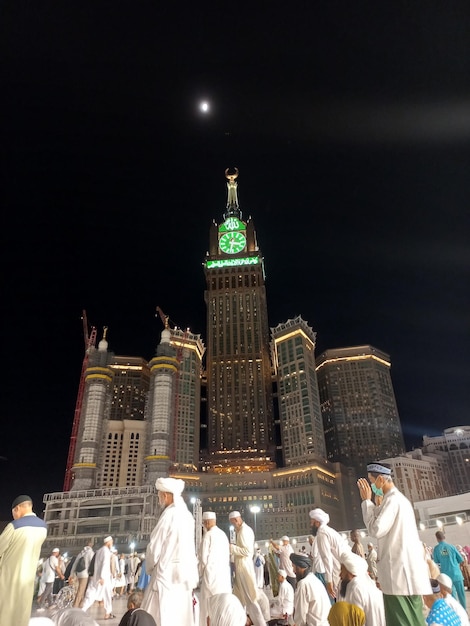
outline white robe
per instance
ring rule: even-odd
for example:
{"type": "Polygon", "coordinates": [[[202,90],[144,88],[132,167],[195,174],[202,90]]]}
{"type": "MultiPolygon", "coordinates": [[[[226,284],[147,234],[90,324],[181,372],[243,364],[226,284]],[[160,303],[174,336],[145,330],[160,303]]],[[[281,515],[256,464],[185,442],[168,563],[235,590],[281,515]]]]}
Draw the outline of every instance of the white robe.
{"type": "Polygon", "coordinates": [[[355,576],[348,584],[346,588],[345,601],[360,607],[364,612],[366,617],[365,626],[386,626],[383,598],[383,594],[371,579],[367,573],[363,575],[355,576]]]}
{"type": "Polygon", "coordinates": [[[31,608],[33,597],[35,579],[41,547],[46,537],[47,532],[46,523],[32,513],[24,516],[7,524],[0,537],[0,626],[27,626],[31,615],[31,608]]]}
{"type": "Polygon", "coordinates": [[[88,586],[86,592],[82,610],[85,611],[96,601],[103,601],[105,613],[112,614],[112,585],[111,562],[111,552],[108,546],[104,545],[96,552],[93,575],[89,580],[88,586]],[[103,581],[102,585],[99,580],[103,581]]]}
{"type": "Polygon", "coordinates": [[[230,565],[230,548],[228,539],[225,532],[216,526],[212,526],[204,535],[200,546],[199,561],[199,575],[201,580],[200,591],[200,622],[201,626],[207,626],[208,606],[208,598],[214,595],[232,592],[230,565]]]}
{"type": "Polygon", "coordinates": [[[381,505],[376,506],[369,500],[363,500],[362,505],[362,515],[369,534],[377,539],[377,578],[383,593],[387,595],[407,596],[414,595],[427,595],[432,593],[429,581],[429,573],[427,565],[422,556],[422,543],[418,534],[415,517],[412,505],[406,497],[394,487],[385,494],[381,505]]]}
{"type": "Polygon", "coordinates": [[[332,583],[334,590],[337,590],[340,580],[340,572],[341,566],[340,561],[340,557],[343,552],[350,551],[350,547],[346,540],[335,530],[326,524],[322,524],[319,528],[316,538],[316,543],[321,560],[324,566],[325,583],[332,583]]]}
{"type": "Polygon", "coordinates": [[[255,576],[256,584],[259,589],[264,589],[264,571],[265,557],[260,553],[256,553],[253,558],[254,564],[255,576]],[[258,567],[256,564],[256,561],[258,557],[261,563],[258,567]]]}
{"type": "Polygon", "coordinates": [[[310,571],[303,579],[297,581],[297,584],[294,597],[294,621],[296,626],[329,626],[328,617],[331,606],[329,597],[324,586],[318,578],[310,571]]]}
{"type": "Polygon", "coordinates": [[[145,591],[141,607],[152,615],[156,622],[157,626],[166,626],[170,624],[190,626],[194,623],[194,615],[192,597],[192,592],[198,583],[197,557],[195,553],[194,520],[181,496],[175,496],[173,503],[165,508],[152,532],[146,553],[146,570],[151,576],[149,583],[145,591]]]}
{"type": "Polygon", "coordinates": [[[235,578],[233,588],[233,592],[238,598],[247,611],[252,621],[255,626],[264,626],[265,622],[260,606],[257,600],[258,590],[256,586],[253,558],[254,544],[255,539],[253,530],[244,522],[236,533],[236,545],[231,545],[231,550],[234,557],[235,571],[235,578]]]}
{"type": "Polygon", "coordinates": [[[291,584],[285,580],[279,584],[279,589],[277,597],[274,600],[271,607],[272,618],[283,616],[286,614],[292,617],[294,610],[294,590],[291,584]]]}

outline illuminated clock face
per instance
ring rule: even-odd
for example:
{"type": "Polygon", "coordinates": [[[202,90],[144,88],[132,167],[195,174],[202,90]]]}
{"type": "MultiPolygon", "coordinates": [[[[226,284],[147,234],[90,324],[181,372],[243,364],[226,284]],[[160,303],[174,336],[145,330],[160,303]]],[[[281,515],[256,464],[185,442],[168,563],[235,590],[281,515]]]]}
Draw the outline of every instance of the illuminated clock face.
{"type": "Polygon", "coordinates": [[[227,254],[235,254],[242,251],[246,245],[246,239],[244,235],[240,232],[227,232],[220,237],[219,242],[219,246],[221,251],[227,254]]]}

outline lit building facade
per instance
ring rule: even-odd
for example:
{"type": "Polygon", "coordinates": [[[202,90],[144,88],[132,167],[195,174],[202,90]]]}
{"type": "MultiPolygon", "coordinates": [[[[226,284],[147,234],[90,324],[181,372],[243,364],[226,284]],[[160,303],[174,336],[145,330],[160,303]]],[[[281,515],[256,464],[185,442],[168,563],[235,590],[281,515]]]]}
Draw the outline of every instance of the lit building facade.
{"type": "Polygon", "coordinates": [[[363,475],[366,464],[371,460],[396,456],[405,452],[404,442],[390,373],[391,361],[388,355],[369,345],[327,350],[316,359],[318,381],[328,459],[355,468],[359,475],[363,475]]]}
{"type": "Polygon", "coordinates": [[[444,497],[448,495],[443,478],[447,472],[447,463],[445,459],[436,455],[424,455],[421,449],[417,449],[392,458],[380,459],[380,461],[389,465],[392,470],[392,478],[394,483],[401,492],[413,503],[425,500],[444,497]]]}
{"type": "Polygon", "coordinates": [[[257,244],[255,231],[251,219],[243,222],[238,203],[236,174],[227,173],[228,199],[223,222],[219,224],[214,222],[210,230],[210,245],[204,264],[206,283],[205,297],[207,308],[207,351],[206,355],[208,428],[208,463],[213,466],[226,467],[242,464],[267,469],[273,466],[275,449],[274,440],[269,332],[263,259],[257,244]]]}
{"type": "Polygon", "coordinates": [[[272,341],[272,355],[275,374],[277,378],[278,402],[284,464],[288,466],[308,463],[315,459],[326,460],[326,450],[315,363],[315,348],[316,334],[302,318],[299,316],[271,329],[272,341]]]}
{"type": "Polygon", "coordinates": [[[458,494],[470,492],[470,426],[466,425],[448,428],[444,430],[442,435],[433,437],[427,436],[423,436],[423,450],[426,454],[433,453],[437,453],[444,454],[448,461],[449,470],[447,474],[450,483],[448,487],[449,494],[458,494]]]}

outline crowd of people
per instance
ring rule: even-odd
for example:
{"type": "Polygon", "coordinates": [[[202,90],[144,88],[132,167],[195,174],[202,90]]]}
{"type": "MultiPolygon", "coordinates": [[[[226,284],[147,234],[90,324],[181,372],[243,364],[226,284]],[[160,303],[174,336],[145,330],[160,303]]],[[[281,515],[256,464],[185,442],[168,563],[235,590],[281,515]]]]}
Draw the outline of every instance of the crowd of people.
{"type": "Polygon", "coordinates": [[[466,608],[466,557],[463,549],[446,542],[443,531],[436,532],[437,543],[432,551],[420,541],[411,502],[394,486],[389,466],[373,462],[367,466],[367,477],[357,480],[364,523],[371,541],[364,549],[359,531],[351,531],[349,542],[331,526],[328,513],[319,507],[309,512],[310,533],[307,547],[295,552],[286,534],[278,541],[270,540],[267,555],[255,544],[255,535],[238,510],[231,511],[228,518],[235,532],[231,541],[218,525],[215,511],[205,511],[202,516],[203,537],[196,554],[194,518],[183,500],[184,481],[172,478],[158,478],[156,487],[162,512],[151,535],[144,558],[117,553],[110,535],[94,553],[91,540],[67,567],[58,547],[43,561],[37,588],[37,614],[49,608],[47,617],[31,618],[37,564],[47,525],[32,513],[32,500],[27,496],[19,496],[12,504],[13,519],[0,536],[0,625],[5,626],[33,626],[35,618],[64,626],[96,624],[87,611],[97,601],[102,602],[105,620],[113,619],[113,598],[127,594],[127,612],[121,617],[120,626],[275,626],[435,626],[439,625],[470,626],[466,608]],[[73,591],[68,608],[53,607],[65,583],[73,591]]]}

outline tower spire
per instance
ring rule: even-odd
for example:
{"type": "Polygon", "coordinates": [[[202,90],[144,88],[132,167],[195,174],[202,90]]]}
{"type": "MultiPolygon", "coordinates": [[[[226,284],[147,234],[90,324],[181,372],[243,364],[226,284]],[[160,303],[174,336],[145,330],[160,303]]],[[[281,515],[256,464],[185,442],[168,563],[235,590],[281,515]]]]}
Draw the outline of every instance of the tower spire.
{"type": "Polygon", "coordinates": [[[241,219],[241,212],[239,208],[237,192],[237,184],[236,180],[239,172],[238,168],[234,168],[234,172],[230,174],[230,168],[225,169],[225,175],[227,179],[227,183],[228,195],[226,208],[227,210],[224,216],[226,218],[232,216],[234,216],[241,219]]]}

